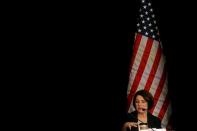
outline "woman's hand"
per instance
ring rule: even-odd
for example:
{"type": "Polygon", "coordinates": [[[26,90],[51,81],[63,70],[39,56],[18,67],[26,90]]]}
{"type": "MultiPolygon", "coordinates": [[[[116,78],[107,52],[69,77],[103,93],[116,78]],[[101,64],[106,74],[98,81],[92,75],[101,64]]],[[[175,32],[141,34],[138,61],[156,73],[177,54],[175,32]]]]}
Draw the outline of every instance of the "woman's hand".
{"type": "Polygon", "coordinates": [[[132,127],[137,127],[137,122],[126,122],[124,125],[125,128],[129,128],[131,130],[132,127]]]}

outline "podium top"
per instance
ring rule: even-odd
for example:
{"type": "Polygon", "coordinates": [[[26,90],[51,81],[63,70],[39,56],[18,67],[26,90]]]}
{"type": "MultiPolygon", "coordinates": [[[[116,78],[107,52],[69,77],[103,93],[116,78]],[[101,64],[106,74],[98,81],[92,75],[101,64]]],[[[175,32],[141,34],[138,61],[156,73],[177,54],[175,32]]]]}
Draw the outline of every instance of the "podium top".
{"type": "Polygon", "coordinates": [[[167,131],[166,128],[158,128],[160,129],[154,128],[151,128],[147,129],[142,129],[139,131],[167,131]]]}

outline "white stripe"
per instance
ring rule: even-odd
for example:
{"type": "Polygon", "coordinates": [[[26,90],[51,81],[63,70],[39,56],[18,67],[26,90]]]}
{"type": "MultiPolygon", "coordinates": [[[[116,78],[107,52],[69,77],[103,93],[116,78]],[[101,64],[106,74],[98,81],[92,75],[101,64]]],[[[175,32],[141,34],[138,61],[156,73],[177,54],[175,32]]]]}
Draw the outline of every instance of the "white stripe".
{"type": "Polygon", "coordinates": [[[145,65],[145,69],[142,75],[142,77],[139,84],[139,88],[143,88],[141,89],[145,88],[145,86],[147,82],[149,76],[154,62],[155,60],[156,54],[158,49],[159,43],[158,41],[153,41],[153,44],[149,54],[147,55],[149,55],[146,66],[145,65]]]}
{"type": "Polygon", "coordinates": [[[133,98],[130,104],[129,110],[128,111],[129,113],[135,111],[135,109],[133,105],[133,98]]]}
{"type": "Polygon", "coordinates": [[[162,76],[162,74],[164,70],[164,57],[161,56],[159,64],[156,72],[155,76],[151,85],[150,91],[152,94],[154,96],[160,81],[162,76]]]}
{"type": "MultiPolygon", "coordinates": [[[[130,81],[128,89],[128,93],[130,92],[131,86],[132,85],[141,61],[142,56],[146,45],[147,38],[142,37],[139,47],[138,51],[137,52],[136,57],[134,61],[133,66],[131,70],[130,79],[129,79],[130,81]]],[[[148,78],[148,74],[150,74],[151,68],[153,64],[156,54],[159,43],[155,41],[155,44],[154,42],[148,59],[147,64],[143,73],[142,78],[140,82],[139,86],[137,89],[137,91],[141,89],[144,89],[145,85],[146,82],[148,78]]],[[[151,94],[154,96],[156,90],[159,84],[160,79],[163,72],[164,66],[164,56],[162,56],[160,60],[158,68],[150,90],[151,94]]],[[[160,110],[165,99],[167,92],[167,79],[166,79],[164,84],[164,88],[162,90],[161,95],[155,108],[153,112],[153,115],[158,116],[160,110]]],[[[162,126],[166,126],[168,124],[169,116],[170,116],[169,113],[171,113],[170,107],[169,106],[162,121],[162,126]]],[[[133,99],[132,99],[128,113],[129,112],[131,112],[135,110],[132,103],[133,103],[133,99]]]]}
{"type": "Polygon", "coordinates": [[[136,39],[136,37],[138,33],[135,33],[134,39],[136,39]]]}
{"type": "MultiPolygon", "coordinates": [[[[138,70],[139,66],[140,65],[144,50],[146,46],[148,39],[148,37],[144,36],[143,37],[142,35],[141,40],[139,44],[139,47],[136,54],[135,61],[134,59],[133,67],[131,67],[131,70],[130,75],[128,88],[127,93],[128,96],[129,94],[131,89],[131,85],[132,86],[138,70]]],[[[133,104],[133,98],[130,104],[130,106],[128,112],[131,112],[135,110],[135,107],[134,109],[132,102],[133,104]]],[[[137,90],[144,89],[142,88],[138,87],[137,90]]]]}
{"type": "MultiPolygon", "coordinates": [[[[145,88],[145,85],[147,81],[148,77],[150,74],[151,69],[153,65],[156,54],[158,49],[159,43],[159,42],[154,40],[153,43],[152,47],[150,51],[147,63],[145,67],[145,69],[142,75],[141,81],[139,83],[139,87],[138,85],[137,91],[145,88]]],[[[131,112],[135,110],[135,108],[133,106],[133,100],[132,98],[128,112],[131,112]]],[[[133,67],[131,71],[132,72],[131,76],[132,75],[136,76],[137,72],[137,70],[135,71],[134,72],[133,67]]],[[[148,39],[148,37],[144,36],[143,37],[142,35],[142,39],[146,39],[145,38],[147,39],[146,42],[148,39]]],[[[141,54],[138,56],[141,56],[142,59],[142,55],[144,53],[140,52],[141,54]]],[[[141,63],[137,63],[136,66],[138,64],[138,68],[139,66],[139,64],[141,63]]],[[[133,82],[135,77],[133,77],[132,82],[133,82]]],[[[143,47],[145,50],[145,46],[144,47],[142,46],[139,47],[143,47]]],[[[128,94],[129,92],[131,90],[128,90],[128,94]]],[[[133,62],[136,63],[136,61],[133,62]]],[[[142,44],[144,45],[146,44],[142,44]]],[[[129,87],[131,87],[130,85],[129,87]]]]}
{"type": "Polygon", "coordinates": [[[162,105],[163,105],[167,95],[168,90],[167,87],[167,80],[166,78],[164,85],[164,87],[163,87],[160,95],[158,100],[156,100],[157,102],[153,112],[153,115],[158,116],[159,113],[162,107],[162,105]]]}
{"type": "Polygon", "coordinates": [[[172,110],[171,103],[169,103],[169,105],[162,120],[161,122],[161,126],[164,128],[166,128],[170,119],[171,113],[172,115],[172,110]]]}
{"type": "Polygon", "coordinates": [[[129,81],[127,93],[127,95],[129,95],[131,88],[132,85],[138,70],[142,57],[144,51],[147,41],[148,38],[147,37],[143,37],[142,35],[141,41],[139,45],[139,50],[138,48],[137,53],[133,64],[133,68],[132,66],[131,69],[129,81]]]}

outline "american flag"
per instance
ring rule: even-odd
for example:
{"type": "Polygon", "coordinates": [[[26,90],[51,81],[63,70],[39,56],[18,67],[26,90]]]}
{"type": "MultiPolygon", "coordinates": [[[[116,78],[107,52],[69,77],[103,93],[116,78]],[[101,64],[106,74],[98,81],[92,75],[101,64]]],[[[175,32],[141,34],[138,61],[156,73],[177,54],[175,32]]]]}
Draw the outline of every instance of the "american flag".
{"type": "Polygon", "coordinates": [[[143,89],[147,90],[153,95],[154,99],[154,103],[153,107],[150,111],[152,114],[158,117],[162,120],[162,128],[166,128],[169,122],[171,115],[171,103],[169,99],[167,74],[165,58],[162,51],[162,47],[159,35],[158,24],[155,17],[154,10],[152,7],[152,2],[149,0],[140,0],[140,4],[139,15],[137,19],[137,30],[135,36],[135,40],[133,46],[133,53],[131,59],[130,72],[128,88],[127,92],[128,104],[128,112],[135,111],[132,103],[133,97],[136,91],[143,89]]]}

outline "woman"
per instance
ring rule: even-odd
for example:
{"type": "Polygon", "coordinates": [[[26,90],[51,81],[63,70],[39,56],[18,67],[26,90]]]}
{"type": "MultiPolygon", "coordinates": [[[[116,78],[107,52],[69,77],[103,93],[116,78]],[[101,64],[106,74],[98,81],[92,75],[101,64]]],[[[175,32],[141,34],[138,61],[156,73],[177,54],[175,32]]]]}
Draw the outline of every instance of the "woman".
{"type": "Polygon", "coordinates": [[[139,125],[144,124],[142,125],[146,124],[147,126],[147,128],[161,128],[161,122],[159,118],[155,116],[154,116],[147,111],[152,108],[153,104],[153,97],[148,91],[144,90],[138,90],[134,96],[133,101],[133,105],[136,111],[129,113],[127,117],[127,121],[124,124],[122,128],[122,131],[126,131],[129,130],[134,131],[138,131],[138,123],[139,125]]]}

